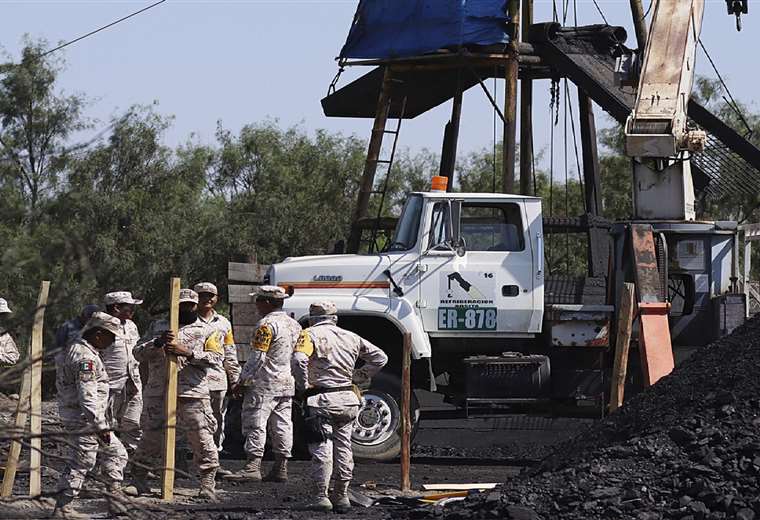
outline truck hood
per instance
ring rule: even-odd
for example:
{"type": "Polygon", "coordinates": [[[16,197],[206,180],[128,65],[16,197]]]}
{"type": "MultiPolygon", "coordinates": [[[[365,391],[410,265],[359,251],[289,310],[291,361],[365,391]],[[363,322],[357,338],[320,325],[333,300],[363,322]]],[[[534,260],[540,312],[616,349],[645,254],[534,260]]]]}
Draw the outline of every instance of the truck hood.
{"type": "Polygon", "coordinates": [[[383,273],[390,265],[387,255],[352,255],[346,254],[297,257],[286,258],[283,262],[273,265],[270,274],[271,282],[278,285],[304,289],[330,288],[335,289],[380,289],[388,287],[388,279],[383,273]]]}

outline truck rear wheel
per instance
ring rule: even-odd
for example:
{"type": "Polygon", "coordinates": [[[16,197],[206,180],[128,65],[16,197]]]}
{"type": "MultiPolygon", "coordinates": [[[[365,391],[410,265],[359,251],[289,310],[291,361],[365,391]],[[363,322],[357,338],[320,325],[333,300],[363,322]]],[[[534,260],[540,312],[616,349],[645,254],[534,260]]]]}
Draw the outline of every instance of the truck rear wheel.
{"type": "MultiPolygon", "coordinates": [[[[363,403],[356,421],[352,438],[353,450],[355,458],[362,460],[389,461],[399,456],[401,448],[401,384],[399,378],[387,374],[379,373],[373,380],[370,388],[363,393],[363,403]]],[[[416,396],[412,393],[410,408],[412,423],[412,439],[416,433],[419,417],[419,404],[416,396]]]]}

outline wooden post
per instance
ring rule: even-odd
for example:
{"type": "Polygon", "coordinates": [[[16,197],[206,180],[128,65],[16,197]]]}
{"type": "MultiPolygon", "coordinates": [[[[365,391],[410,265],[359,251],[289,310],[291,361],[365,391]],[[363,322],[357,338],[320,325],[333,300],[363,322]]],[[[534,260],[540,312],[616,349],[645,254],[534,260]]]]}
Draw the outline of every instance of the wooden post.
{"type": "Polygon", "coordinates": [[[634,310],[634,303],[635,289],[633,284],[624,282],[622,290],[618,309],[617,332],[615,346],[615,356],[612,377],[612,383],[610,403],[610,412],[613,412],[622,406],[624,398],[624,389],[627,372],[627,367],[634,310]]]}
{"type": "Polygon", "coordinates": [[[376,113],[362,176],[359,187],[358,198],[352,221],[352,226],[347,244],[347,253],[357,253],[360,246],[362,231],[358,224],[359,220],[368,216],[369,203],[374,184],[375,176],[380,155],[388,116],[390,111],[389,103],[391,98],[392,78],[390,67],[385,67],[382,88],[377,102],[376,113]]]}
{"type": "MultiPolygon", "coordinates": [[[[175,451],[176,429],[177,387],[178,372],[176,355],[167,355],[167,382],[165,408],[166,429],[164,434],[163,453],[164,462],[163,467],[162,491],[161,495],[163,500],[169,501],[173,500],[173,490],[175,474],[175,451]]],[[[176,336],[179,328],[179,305],[180,279],[175,277],[171,279],[170,288],[170,329],[176,336]]]]}
{"type": "Polygon", "coordinates": [[[34,323],[32,331],[31,348],[31,364],[30,425],[31,442],[30,465],[30,497],[38,497],[41,493],[41,450],[42,446],[41,431],[42,422],[41,397],[42,364],[43,350],[43,334],[44,316],[48,298],[50,281],[42,281],[34,317],[34,323]]]}
{"type": "MultiPolygon", "coordinates": [[[[14,424],[13,434],[23,434],[27,420],[31,397],[31,365],[24,370],[14,424]]],[[[7,498],[12,495],[13,487],[14,483],[22,446],[20,439],[14,439],[11,443],[5,468],[0,496],[7,498]]]]}
{"type": "MultiPolygon", "coordinates": [[[[533,86],[531,78],[524,77],[520,82],[521,97],[520,108],[521,113],[520,126],[520,194],[525,195],[533,195],[532,177],[533,171],[533,135],[532,120],[533,86]]],[[[533,0],[523,0],[521,18],[522,23],[521,34],[521,40],[526,41],[530,26],[533,22],[533,0]]]]}
{"type": "Polygon", "coordinates": [[[592,101],[585,91],[578,87],[578,92],[583,164],[583,171],[587,212],[596,216],[600,215],[602,207],[601,198],[600,171],[598,156],[596,128],[592,101]]]}
{"type": "Polygon", "coordinates": [[[517,106],[519,63],[519,36],[520,0],[508,0],[508,12],[510,19],[508,30],[510,41],[507,51],[507,59],[505,65],[505,93],[503,145],[503,181],[502,192],[507,193],[514,193],[515,185],[516,135],[517,106]]]}
{"type": "Polygon", "coordinates": [[[412,342],[410,333],[404,333],[403,340],[402,367],[401,424],[401,492],[411,491],[410,470],[411,426],[411,383],[410,379],[411,365],[411,350],[412,342]]]}
{"type": "Polygon", "coordinates": [[[636,37],[639,51],[643,54],[646,45],[648,32],[642,2],[641,0],[630,0],[630,3],[636,37]]]}
{"type": "Polygon", "coordinates": [[[746,314],[745,316],[748,320],[750,316],[751,292],[751,286],[750,282],[751,274],[751,261],[752,243],[745,231],[744,261],[744,277],[743,281],[744,285],[744,290],[746,297],[746,314]]]}

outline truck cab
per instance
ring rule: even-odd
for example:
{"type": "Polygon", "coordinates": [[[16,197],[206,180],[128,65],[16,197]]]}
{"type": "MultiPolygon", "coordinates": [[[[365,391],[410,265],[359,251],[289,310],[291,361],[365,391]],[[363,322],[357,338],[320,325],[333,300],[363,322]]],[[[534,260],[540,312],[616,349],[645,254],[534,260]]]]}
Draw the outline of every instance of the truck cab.
{"type": "Polygon", "coordinates": [[[392,239],[383,252],[371,255],[337,255],[291,258],[273,266],[269,274],[270,282],[291,289],[294,295],[286,302],[286,311],[305,322],[310,303],[320,299],[334,300],[342,316],[372,316],[388,320],[402,333],[412,333],[413,357],[417,359],[432,357],[431,338],[530,338],[540,333],[543,316],[544,277],[541,202],[539,198],[501,194],[428,192],[418,192],[409,194],[392,239]]]}

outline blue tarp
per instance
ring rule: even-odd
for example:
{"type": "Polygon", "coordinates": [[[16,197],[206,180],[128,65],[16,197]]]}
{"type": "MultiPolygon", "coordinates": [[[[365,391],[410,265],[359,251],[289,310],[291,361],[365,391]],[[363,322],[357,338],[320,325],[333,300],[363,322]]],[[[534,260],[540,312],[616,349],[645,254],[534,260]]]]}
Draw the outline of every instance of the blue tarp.
{"type": "Polygon", "coordinates": [[[487,45],[508,43],[507,28],[506,0],[361,0],[347,40],[341,52],[341,58],[359,58],[368,59],[405,57],[418,55],[449,47],[458,47],[464,45],[487,45]]]}

